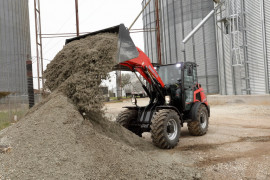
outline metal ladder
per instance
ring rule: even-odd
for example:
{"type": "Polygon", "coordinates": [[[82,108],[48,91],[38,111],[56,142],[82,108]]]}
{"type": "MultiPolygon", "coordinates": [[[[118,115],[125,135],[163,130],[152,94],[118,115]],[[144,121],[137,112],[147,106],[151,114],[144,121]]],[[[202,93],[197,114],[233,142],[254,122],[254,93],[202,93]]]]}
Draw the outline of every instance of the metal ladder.
{"type": "Polygon", "coordinates": [[[238,6],[240,2],[240,0],[228,0],[227,2],[226,0],[227,12],[227,20],[229,23],[230,27],[229,31],[231,40],[231,50],[232,66],[242,66],[243,64],[243,59],[242,48],[243,44],[241,31],[240,29],[240,25],[241,11],[238,6]]]}
{"type": "Polygon", "coordinates": [[[226,2],[227,18],[228,23],[229,22],[230,26],[229,33],[230,31],[231,46],[231,50],[232,68],[239,70],[240,76],[241,88],[242,94],[250,94],[249,80],[248,73],[247,74],[248,68],[247,69],[248,64],[247,57],[244,53],[247,51],[247,45],[244,39],[246,39],[244,37],[246,33],[246,27],[244,19],[244,8],[243,6],[244,0],[227,0],[226,2]]]}

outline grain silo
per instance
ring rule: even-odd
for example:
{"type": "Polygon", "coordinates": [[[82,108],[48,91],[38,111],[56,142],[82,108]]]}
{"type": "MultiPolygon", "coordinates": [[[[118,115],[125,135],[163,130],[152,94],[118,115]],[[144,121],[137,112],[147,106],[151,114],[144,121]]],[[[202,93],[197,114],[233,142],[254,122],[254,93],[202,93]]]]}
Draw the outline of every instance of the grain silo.
{"type": "MultiPolygon", "coordinates": [[[[213,15],[196,34],[186,43],[186,59],[184,59],[181,43],[184,38],[189,34],[196,25],[200,23],[205,16],[207,16],[210,11],[214,9],[214,3],[210,0],[158,0],[159,8],[159,13],[161,48],[161,59],[162,64],[168,64],[177,62],[190,61],[195,62],[199,65],[198,70],[199,83],[201,83],[205,90],[209,93],[219,93],[218,71],[215,24],[213,15]]],[[[155,7],[156,0],[152,0],[143,13],[144,32],[145,52],[149,56],[153,63],[158,63],[157,53],[156,16],[155,7]]],[[[144,0],[142,3],[143,8],[149,0],[144,0]]]]}
{"type": "Polygon", "coordinates": [[[238,95],[245,94],[269,94],[270,74],[270,0],[255,0],[251,1],[243,0],[222,0],[220,4],[217,4],[216,9],[217,34],[218,56],[220,75],[220,93],[227,95],[234,94],[238,95]]]}
{"type": "Polygon", "coordinates": [[[28,6],[28,0],[0,0],[0,92],[10,92],[20,94],[27,94],[27,83],[26,62],[27,58],[31,58],[30,39],[29,17],[28,6]]]}

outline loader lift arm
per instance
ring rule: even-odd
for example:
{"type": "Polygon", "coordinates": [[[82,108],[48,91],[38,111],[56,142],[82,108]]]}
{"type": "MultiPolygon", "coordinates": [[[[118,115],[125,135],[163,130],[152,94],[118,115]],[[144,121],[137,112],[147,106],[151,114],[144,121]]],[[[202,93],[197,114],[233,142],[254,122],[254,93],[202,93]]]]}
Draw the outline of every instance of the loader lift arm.
{"type": "Polygon", "coordinates": [[[139,51],[139,56],[136,58],[119,63],[120,65],[128,67],[131,71],[135,73],[136,76],[139,80],[148,96],[150,97],[151,101],[155,101],[154,100],[156,96],[154,92],[158,92],[158,97],[160,97],[162,102],[163,100],[164,102],[164,96],[162,90],[165,86],[162,80],[153,66],[148,57],[144,52],[137,47],[138,53],[139,51]],[[141,81],[138,76],[137,77],[136,71],[140,73],[147,81],[153,88],[155,90],[150,92],[146,87],[141,81]]]}
{"type": "Polygon", "coordinates": [[[120,65],[127,66],[130,70],[134,72],[135,70],[141,74],[151,85],[152,83],[152,78],[156,80],[161,86],[163,89],[164,85],[164,84],[157,72],[154,68],[150,61],[150,60],[144,52],[137,47],[138,53],[139,51],[139,56],[136,58],[132,59],[119,63],[120,65]]]}
{"type": "Polygon", "coordinates": [[[142,124],[146,124],[145,129],[150,128],[149,126],[154,112],[155,112],[156,107],[163,105],[164,105],[165,101],[165,85],[161,78],[153,66],[148,57],[143,51],[138,48],[137,49],[139,53],[139,56],[133,59],[129,60],[119,63],[120,65],[128,67],[131,71],[135,73],[136,76],[139,80],[142,85],[142,86],[147,94],[150,98],[149,104],[145,107],[143,109],[140,116],[139,121],[142,124]],[[149,90],[145,85],[144,85],[136,73],[136,72],[140,73],[149,84],[150,86],[149,90]]]}

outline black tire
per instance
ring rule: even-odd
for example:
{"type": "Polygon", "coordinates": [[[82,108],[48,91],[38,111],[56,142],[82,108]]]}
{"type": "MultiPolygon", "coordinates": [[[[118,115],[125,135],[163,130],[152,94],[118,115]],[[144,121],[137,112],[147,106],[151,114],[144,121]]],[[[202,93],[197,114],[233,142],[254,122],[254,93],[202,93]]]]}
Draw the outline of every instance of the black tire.
{"type": "Polygon", "coordinates": [[[138,111],[137,110],[133,110],[127,109],[126,110],[122,112],[117,116],[116,121],[118,123],[135,134],[141,137],[143,132],[140,128],[141,127],[134,127],[130,126],[130,123],[136,120],[138,115],[138,111]]]}
{"type": "Polygon", "coordinates": [[[155,145],[160,148],[165,149],[169,149],[173,148],[178,144],[180,136],[180,132],[181,128],[180,123],[180,118],[177,112],[173,110],[167,109],[162,109],[164,110],[160,110],[155,113],[152,119],[151,130],[151,137],[154,145],[155,145]]]}
{"type": "Polygon", "coordinates": [[[194,136],[201,136],[207,133],[208,129],[209,120],[208,111],[205,105],[201,104],[197,111],[196,115],[192,121],[188,123],[188,129],[190,134],[194,136]]]}

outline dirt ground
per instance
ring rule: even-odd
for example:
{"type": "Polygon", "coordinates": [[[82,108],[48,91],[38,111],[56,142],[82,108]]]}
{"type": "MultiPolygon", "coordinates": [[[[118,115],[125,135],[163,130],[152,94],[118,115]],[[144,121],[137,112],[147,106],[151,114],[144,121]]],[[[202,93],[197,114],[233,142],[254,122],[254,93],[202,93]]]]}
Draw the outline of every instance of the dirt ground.
{"type": "MultiPolygon", "coordinates": [[[[221,105],[211,105],[211,114],[208,134],[201,137],[196,137],[189,135],[186,123],[181,130],[181,138],[178,146],[171,150],[159,150],[159,149],[146,152],[156,158],[169,163],[174,162],[181,162],[187,166],[197,168],[201,170],[200,177],[197,178],[208,179],[270,179],[270,103],[258,104],[248,104],[241,102],[235,103],[229,103],[221,105]]],[[[121,103],[106,103],[106,114],[111,120],[115,120],[116,115],[123,110],[121,107],[131,105],[130,101],[125,101],[121,103]]],[[[148,98],[142,98],[137,100],[139,105],[144,105],[148,103],[148,98]]],[[[142,137],[148,141],[151,141],[150,133],[144,133],[142,137]]]]}

